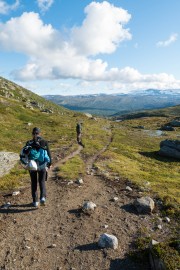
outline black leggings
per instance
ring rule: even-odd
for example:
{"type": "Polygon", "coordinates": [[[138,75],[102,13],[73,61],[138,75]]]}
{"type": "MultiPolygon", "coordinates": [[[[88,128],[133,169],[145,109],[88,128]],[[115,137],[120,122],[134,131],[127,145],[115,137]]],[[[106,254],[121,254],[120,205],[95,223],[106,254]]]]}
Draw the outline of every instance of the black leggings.
{"type": "Polygon", "coordinates": [[[39,171],[30,171],[31,183],[31,190],[32,194],[33,202],[37,202],[38,200],[38,193],[37,188],[38,182],[39,180],[40,195],[40,199],[43,199],[41,198],[46,197],[46,187],[45,183],[46,179],[47,172],[46,174],[46,169],[43,169],[39,171]]]}

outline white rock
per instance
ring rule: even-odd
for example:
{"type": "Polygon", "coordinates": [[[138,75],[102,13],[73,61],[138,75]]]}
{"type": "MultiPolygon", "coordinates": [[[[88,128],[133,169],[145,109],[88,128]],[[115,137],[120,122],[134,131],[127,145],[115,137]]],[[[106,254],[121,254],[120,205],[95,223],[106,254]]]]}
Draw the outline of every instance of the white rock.
{"type": "Polygon", "coordinates": [[[85,113],[85,116],[89,117],[87,118],[92,118],[92,115],[89,113],[85,113]]]}
{"type": "Polygon", "coordinates": [[[74,183],[73,181],[70,181],[66,184],[69,185],[70,185],[74,183]]]}
{"type": "Polygon", "coordinates": [[[159,230],[162,230],[162,225],[159,224],[157,227],[159,230]]]}
{"type": "Polygon", "coordinates": [[[53,244],[48,247],[53,248],[54,248],[58,245],[55,244],[53,244]]]}
{"type": "Polygon", "coordinates": [[[82,210],[86,212],[90,211],[94,211],[97,206],[96,205],[96,204],[90,201],[88,201],[84,203],[82,207],[82,210]]]}
{"type": "Polygon", "coordinates": [[[118,197],[114,197],[113,199],[114,203],[116,201],[118,201],[118,197]]]}
{"type": "Polygon", "coordinates": [[[1,206],[2,209],[8,209],[11,205],[11,203],[9,202],[1,206]]]}
{"type": "Polygon", "coordinates": [[[151,241],[151,245],[153,246],[159,244],[159,242],[153,239],[151,241]]]}
{"type": "Polygon", "coordinates": [[[132,191],[132,188],[128,186],[126,186],[126,190],[131,191],[132,191]]]}
{"type": "Polygon", "coordinates": [[[114,235],[110,235],[105,233],[101,235],[99,239],[98,244],[101,248],[108,248],[117,249],[118,247],[118,240],[114,235]]]}
{"type": "Polygon", "coordinates": [[[84,184],[83,179],[78,179],[77,182],[79,184],[83,184],[83,182],[84,184]]]}
{"type": "Polygon", "coordinates": [[[152,198],[148,197],[140,197],[142,198],[137,198],[134,202],[134,206],[135,206],[138,212],[139,213],[144,214],[151,213],[153,210],[155,206],[154,201],[153,202],[152,198]]]}
{"type": "Polygon", "coordinates": [[[166,217],[165,216],[165,221],[169,223],[170,223],[170,218],[166,217]]]}
{"type": "Polygon", "coordinates": [[[14,191],[12,194],[12,196],[16,196],[16,195],[20,194],[20,191],[14,191]]]}

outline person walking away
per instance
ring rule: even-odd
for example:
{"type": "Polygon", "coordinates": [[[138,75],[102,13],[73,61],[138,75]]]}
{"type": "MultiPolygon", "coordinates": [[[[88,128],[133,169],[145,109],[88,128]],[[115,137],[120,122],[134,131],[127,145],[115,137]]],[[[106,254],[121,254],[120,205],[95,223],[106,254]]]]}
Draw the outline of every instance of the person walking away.
{"type": "Polygon", "coordinates": [[[81,142],[82,132],[82,123],[77,123],[76,128],[77,137],[77,141],[80,145],[81,142]]]}
{"type": "Polygon", "coordinates": [[[38,199],[38,183],[39,181],[40,195],[40,203],[41,205],[45,205],[46,201],[46,186],[45,182],[47,179],[47,169],[51,167],[52,162],[51,153],[49,147],[48,142],[41,137],[41,132],[39,128],[38,127],[34,127],[32,131],[32,140],[30,140],[26,142],[26,146],[30,146],[33,149],[42,149],[46,150],[45,153],[47,153],[47,159],[40,163],[37,160],[38,165],[38,169],[36,170],[31,170],[29,171],[31,180],[31,190],[33,202],[33,206],[38,207],[39,204],[38,199]]]}

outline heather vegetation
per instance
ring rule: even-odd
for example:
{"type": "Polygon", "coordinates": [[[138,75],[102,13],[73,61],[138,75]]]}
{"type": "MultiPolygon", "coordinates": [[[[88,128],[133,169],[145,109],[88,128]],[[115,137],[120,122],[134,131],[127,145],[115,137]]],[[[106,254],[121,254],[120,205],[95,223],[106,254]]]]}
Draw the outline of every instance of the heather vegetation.
{"type": "MultiPolygon", "coordinates": [[[[88,167],[87,161],[92,159],[93,165],[98,175],[102,176],[111,184],[118,179],[130,183],[132,187],[139,190],[140,194],[150,196],[162,202],[162,216],[171,216],[177,218],[179,211],[179,160],[160,156],[158,152],[160,148],[160,142],[166,139],[179,140],[180,131],[180,127],[176,127],[174,131],[161,131],[160,128],[175,118],[179,118],[180,106],[171,107],[167,109],[152,111],[145,115],[135,115],[124,118],[122,122],[106,118],[102,118],[95,116],[91,117],[88,115],[68,110],[50,102],[38,96],[27,90],[0,77],[0,122],[1,126],[0,141],[0,151],[14,152],[19,154],[26,141],[31,138],[31,132],[33,127],[37,126],[41,128],[43,137],[48,140],[54,159],[54,164],[79,149],[76,139],[76,122],[83,122],[83,128],[82,139],[85,147],[80,150],[78,155],[73,156],[63,163],[55,170],[56,176],[63,183],[74,181],[86,175],[88,167]]],[[[14,168],[8,173],[0,177],[0,192],[13,190],[20,187],[25,187],[29,185],[29,174],[24,170],[18,161],[14,168]]],[[[174,254],[175,259],[170,260],[167,254],[171,253],[171,245],[167,252],[161,256],[165,262],[167,258],[168,269],[174,269],[174,261],[178,258],[178,254],[174,254]]],[[[138,250],[142,250],[142,257],[147,247],[139,244],[138,250]]],[[[149,234],[145,233],[143,239],[149,239],[149,234]]],[[[177,232],[175,227],[173,237],[177,238],[177,232]]],[[[162,250],[158,247],[157,254],[162,250]]]]}
{"type": "MultiPolygon", "coordinates": [[[[59,174],[64,178],[73,178],[73,173],[75,178],[85,173],[85,162],[87,158],[97,153],[104,147],[108,145],[107,149],[98,159],[95,165],[102,171],[109,173],[111,175],[118,175],[127,179],[140,186],[144,187],[148,183],[152,192],[156,192],[161,198],[170,197],[173,202],[179,202],[179,196],[178,192],[179,188],[179,162],[176,160],[160,157],[157,153],[161,139],[178,139],[179,127],[173,132],[165,132],[160,135],[156,134],[157,129],[179,114],[179,106],[174,107],[167,109],[163,109],[164,117],[149,117],[127,120],[120,122],[116,122],[101,118],[90,118],[83,114],[67,110],[44,99],[21,87],[1,78],[0,83],[0,115],[1,129],[0,138],[1,142],[0,151],[12,151],[18,153],[24,144],[31,136],[32,127],[37,126],[42,129],[43,136],[49,140],[52,151],[58,151],[63,155],[67,154],[77,149],[75,125],[77,121],[83,122],[83,142],[85,146],[78,158],[76,157],[66,164],[62,165],[59,174]],[[136,128],[144,125],[144,129],[136,128]]],[[[8,175],[4,176],[0,179],[0,188],[8,188],[17,186],[25,176],[24,170],[20,169],[20,164],[8,175]]]]}
{"type": "Polygon", "coordinates": [[[180,128],[176,128],[176,131],[172,132],[163,132],[160,136],[157,132],[161,125],[170,121],[171,118],[151,117],[149,118],[145,118],[128,120],[117,123],[113,123],[112,134],[113,132],[113,140],[106,152],[102,154],[96,165],[103,170],[108,170],[114,173],[116,173],[130,180],[140,186],[145,188],[147,185],[162,198],[168,196],[175,202],[179,202],[179,161],[175,159],[158,156],[160,141],[167,139],[177,140],[179,135],[180,128]],[[144,129],[136,128],[143,125],[144,129]]]}

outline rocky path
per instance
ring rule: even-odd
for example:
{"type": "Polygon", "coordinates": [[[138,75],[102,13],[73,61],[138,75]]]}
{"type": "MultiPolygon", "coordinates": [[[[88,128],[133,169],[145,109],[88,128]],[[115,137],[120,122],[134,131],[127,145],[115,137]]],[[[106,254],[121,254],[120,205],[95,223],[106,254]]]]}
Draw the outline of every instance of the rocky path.
{"type": "MultiPolygon", "coordinates": [[[[47,186],[48,195],[47,200],[47,206],[36,209],[30,205],[31,199],[30,187],[21,191],[20,195],[9,197],[1,197],[1,203],[9,200],[12,206],[8,209],[0,209],[0,241],[1,245],[0,256],[0,270],[56,270],[60,269],[65,270],[136,270],[149,270],[148,262],[141,265],[131,259],[128,253],[138,231],[143,228],[150,229],[152,226],[152,216],[143,216],[135,214],[130,204],[137,195],[138,191],[134,189],[130,192],[126,190],[126,184],[119,179],[112,183],[97,175],[92,168],[93,163],[98,156],[97,155],[87,160],[87,170],[90,171],[83,179],[84,183],[80,185],[75,182],[72,184],[68,184],[59,180],[55,180],[55,170],[51,171],[47,186]],[[115,235],[119,241],[119,246],[117,250],[107,249],[100,249],[97,244],[100,235],[105,232],[115,235]],[[92,215],[87,215],[81,212],[81,206],[86,199],[92,201],[98,206],[92,215]],[[113,201],[113,197],[118,197],[118,201],[113,201]]],[[[69,158],[81,152],[81,146],[77,151],[59,162],[56,166],[64,162],[69,158]]]]}

